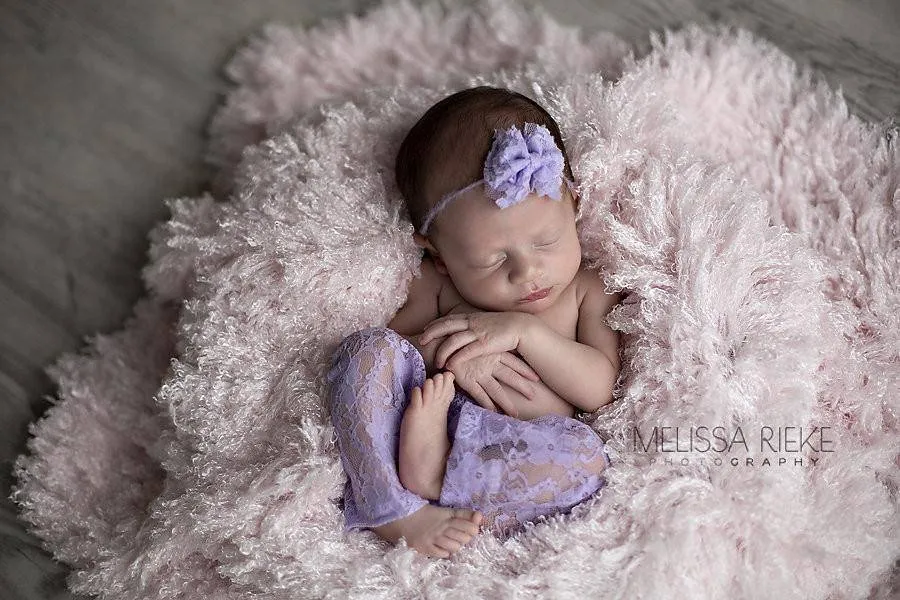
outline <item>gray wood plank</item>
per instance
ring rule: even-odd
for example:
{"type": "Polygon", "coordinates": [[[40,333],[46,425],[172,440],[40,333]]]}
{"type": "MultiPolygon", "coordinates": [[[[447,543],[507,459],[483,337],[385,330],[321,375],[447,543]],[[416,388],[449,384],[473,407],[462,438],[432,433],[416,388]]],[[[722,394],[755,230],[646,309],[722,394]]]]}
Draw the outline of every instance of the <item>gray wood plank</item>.
{"type": "MultiPolygon", "coordinates": [[[[0,331],[0,490],[0,599],[67,598],[64,567],[55,563],[25,531],[8,499],[13,459],[24,449],[28,425],[48,408],[45,396],[55,392],[42,369],[61,353],[80,349],[86,335],[117,330],[142,292],[139,273],[146,259],[146,233],[166,215],[162,198],[199,194],[208,176],[201,162],[204,128],[224,86],[220,70],[235,49],[266,21],[308,25],[373,5],[375,0],[255,0],[158,0],[152,3],[136,0],[6,0],[0,1],[0,147],[0,331]]],[[[564,23],[613,31],[646,52],[648,30],[699,22],[724,22],[743,26],[773,41],[795,59],[816,67],[833,87],[842,86],[853,112],[873,121],[898,118],[900,108],[900,3],[896,0],[524,0],[540,6],[564,23]]]]}

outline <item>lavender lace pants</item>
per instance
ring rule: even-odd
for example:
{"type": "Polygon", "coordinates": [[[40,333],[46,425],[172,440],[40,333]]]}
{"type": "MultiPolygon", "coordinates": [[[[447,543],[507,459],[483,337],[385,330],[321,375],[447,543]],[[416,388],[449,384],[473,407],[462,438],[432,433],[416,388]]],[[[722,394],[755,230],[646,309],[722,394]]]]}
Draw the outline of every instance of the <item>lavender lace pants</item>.
{"type": "MultiPolygon", "coordinates": [[[[502,537],[540,516],[564,512],[588,498],[606,483],[602,475],[610,463],[601,440],[591,428],[575,419],[554,415],[524,421],[484,409],[458,388],[448,413],[448,434],[452,445],[438,505],[479,510],[485,515],[485,525],[502,537]]],[[[397,466],[400,424],[412,389],[425,383],[426,369],[421,353],[397,332],[384,327],[370,327],[347,336],[334,353],[327,377],[329,406],[343,465],[348,477],[344,493],[345,530],[376,527],[410,515],[431,502],[405,489],[398,479],[397,466]]]]}

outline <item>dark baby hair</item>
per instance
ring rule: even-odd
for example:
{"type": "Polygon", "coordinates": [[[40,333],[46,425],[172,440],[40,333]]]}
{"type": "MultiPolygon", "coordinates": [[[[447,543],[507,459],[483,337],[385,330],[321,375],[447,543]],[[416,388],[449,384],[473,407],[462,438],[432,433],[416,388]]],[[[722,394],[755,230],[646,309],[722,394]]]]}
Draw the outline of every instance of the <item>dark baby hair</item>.
{"type": "MultiPolygon", "coordinates": [[[[407,207],[413,226],[419,230],[429,210],[443,195],[461,188],[482,178],[483,165],[492,144],[495,129],[506,129],[514,125],[520,128],[527,122],[543,125],[548,129],[561,150],[565,160],[565,174],[570,180],[574,179],[558,125],[547,111],[531,98],[508,89],[485,86],[479,86],[454,93],[430,107],[406,135],[399,149],[395,166],[396,181],[407,207]]],[[[438,229],[435,221],[429,229],[432,233],[438,229]]]]}

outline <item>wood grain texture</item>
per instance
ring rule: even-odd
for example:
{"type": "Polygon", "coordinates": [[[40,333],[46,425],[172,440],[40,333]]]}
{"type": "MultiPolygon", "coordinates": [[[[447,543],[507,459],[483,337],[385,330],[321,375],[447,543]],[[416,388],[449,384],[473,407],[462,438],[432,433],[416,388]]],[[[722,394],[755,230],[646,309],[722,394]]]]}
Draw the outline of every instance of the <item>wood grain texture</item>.
{"type": "MultiPolygon", "coordinates": [[[[205,127],[225,85],[221,67],[246,38],[268,21],[309,25],[375,4],[372,0],[191,0],[116,0],[2,0],[0,8],[0,192],[0,442],[0,600],[72,598],[65,590],[65,569],[40,550],[39,541],[26,533],[8,499],[13,459],[25,449],[28,424],[43,414],[54,391],[42,369],[62,353],[79,350],[88,335],[120,329],[142,291],[139,271],[146,261],[147,233],[155,223],[167,217],[163,198],[198,195],[209,176],[201,162],[205,127]]],[[[852,111],[873,122],[899,118],[900,110],[900,0],[566,0],[525,2],[540,6],[563,23],[613,31],[646,52],[649,30],[676,29],[689,22],[722,22],[743,26],[769,39],[794,58],[817,69],[833,87],[842,87],[852,111]]]]}

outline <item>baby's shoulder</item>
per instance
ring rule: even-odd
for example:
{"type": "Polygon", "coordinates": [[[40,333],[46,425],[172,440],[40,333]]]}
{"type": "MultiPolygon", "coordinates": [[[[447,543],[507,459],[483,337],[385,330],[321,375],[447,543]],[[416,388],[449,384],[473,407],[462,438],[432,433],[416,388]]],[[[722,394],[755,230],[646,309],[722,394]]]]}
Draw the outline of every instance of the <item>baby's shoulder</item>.
{"type": "Polygon", "coordinates": [[[474,307],[467,303],[458,291],[452,280],[449,276],[438,271],[432,259],[426,255],[422,260],[421,266],[422,276],[431,282],[431,287],[436,295],[438,317],[453,313],[467,313],[477,311],[474,307]]]}
{"type": "Polygon", "coordinates": [[[449,276],[438,271],[433,260],[427,255],[422,259],[421,266],[422,278],[428,282],[428,288],[434,295],[437,307],[438,315],[443,316],[456,309],[464,302],[461,296],[449,276]]]}
{"type": "Polygon", "coordinates": [[[597,271],[586,268],[582,266],[577,273],[573,281],[579,310],[590,309],[596,311],[610,308],[621,300],[621,294],[607,292],[603,278],[597,271]]]}
{"type": "Polygon", "coordinates": [[[398,332],[411,335],[419,333],[426,324],[439,316],[439,297],[443,286],[442,275],[438,273],[431,261],[426,258],[421,262],[419,276],[413,278],[409,285],[406,302],[390,321],[388,327],[398,332]]]}
{"type": "Polygon", "coordinates": [[[473,312],[475,309],[466,302],[456,288],[451,278],[447,275],[439,272],[431,258],[427,256],[422,259],[422,267],[423,278],[428,270],[428,277],[432,278],[436,292],[438,313],[440,317],[451,313],[460,312],[473,312]]]}
{"type": "Polygon", "coordinates": [[[445,289],[448,287],[449,277],[443,274],[438,271],[433,260],[426,254],[423,258],[420,264],[420,276],[421,282],[419,286],[419,292],[426,295],[436,303],[442,294],[446,293],[445,289]]]}

